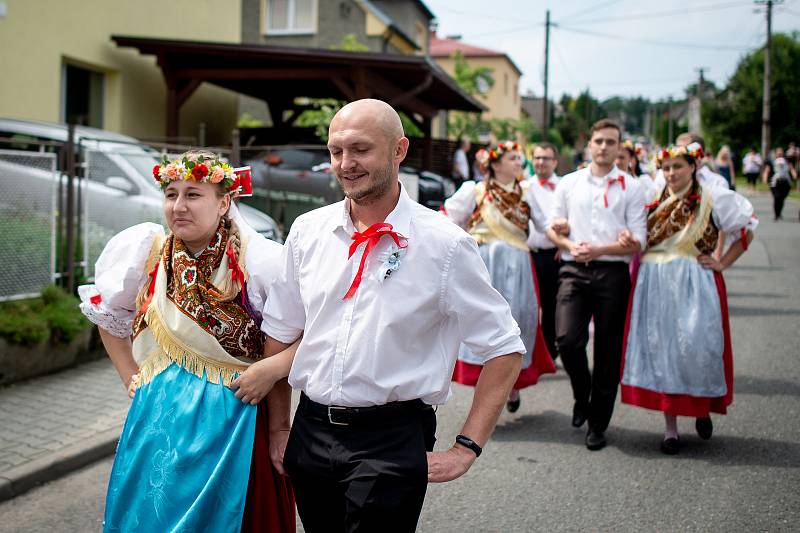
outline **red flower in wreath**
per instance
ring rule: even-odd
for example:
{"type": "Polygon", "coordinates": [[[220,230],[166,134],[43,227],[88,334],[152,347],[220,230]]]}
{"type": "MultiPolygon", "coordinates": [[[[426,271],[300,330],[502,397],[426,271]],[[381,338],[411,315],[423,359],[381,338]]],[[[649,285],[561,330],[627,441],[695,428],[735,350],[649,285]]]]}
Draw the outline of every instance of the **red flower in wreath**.
{"type": "Polygon", "coordinates": [[[195,165],[192,169],[192,175],[195,180],[199,181],[206,177],[209,173],[208,168],[204,163],[200,163],[195,165]]]}
{"type": "Polygon", "coordinates": [[[155,181],[160,182],[160,171],[161,165],[157,164],[153,167],[152,171],[155,181]]]}

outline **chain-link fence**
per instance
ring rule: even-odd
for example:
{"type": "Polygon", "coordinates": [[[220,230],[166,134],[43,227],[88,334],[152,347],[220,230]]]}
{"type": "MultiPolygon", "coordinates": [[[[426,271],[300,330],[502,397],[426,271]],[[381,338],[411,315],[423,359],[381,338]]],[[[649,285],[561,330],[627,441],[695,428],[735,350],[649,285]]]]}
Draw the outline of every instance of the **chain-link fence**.
{"type": "Polygon", "coordinates": [[[56,231],[56,205],[60,175],[56,169],[56,155],[52,153],[38,153],[0,149],[0,226],[3,234],[0,243],[0,301],[37,296],[44,287],[52,283],[55,277],[56,231]]]}

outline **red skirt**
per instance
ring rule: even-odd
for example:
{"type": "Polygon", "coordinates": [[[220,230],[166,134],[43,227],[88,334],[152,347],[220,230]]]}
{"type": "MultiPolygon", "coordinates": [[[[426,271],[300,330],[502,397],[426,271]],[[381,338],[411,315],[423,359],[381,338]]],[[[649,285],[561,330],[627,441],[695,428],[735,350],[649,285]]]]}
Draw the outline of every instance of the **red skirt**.
{"type": "Polygon", "coordinates": [[[278,474],[272,465],[269,454],[269,442],[267,402],[263,401],[257,407],[255,436],[249,481],[241,531],[246,532],[269,532],[280,533],[296,530],[295,502],[292,486],[288,477],[278,474]]]}
{"type": "MultiPolygon", "coordinates": [[[[532,273],[538,306],[536,310],[537,318],[537,328],[531,364],[526,368],[521,370],[513,388],[517,390],[534,385],[538,382],[540,374],[556,373],[556,368],[543,336],[541,327],[540,312],[541,307],[537,276],[536,278],[533,261],[531,260],[532,273]]],[[[463,385],[475,386],[477,382],[482,369],[482,365],[472,364],[457,360],[452,380],[463,385]]]]}
{"type": "MultiPolygon", "coordinates": [[[[728,311],[727,294],[724,279],[721,273],[715,272],[714,277],[720,304],[724,341],[723,357],[724,375],[727,388],[726,396],[719,397],[700,397],[681,394],[667,394],[629,385],[621,384],[621,402],[648,409],[662,411],[669,415],[701,418],[708,417],[710,413],[726,414],[728,406],[733,402],[733,362],[728,311]]],[[[632,294],[629,300],[628,315],[626,321],[622,353],[621,376],[624,375],[624,369],[631,310],[634,300],[632,294]]],[[[632,291],[635,290],[637,270],[634,274],[632,291]]]]}

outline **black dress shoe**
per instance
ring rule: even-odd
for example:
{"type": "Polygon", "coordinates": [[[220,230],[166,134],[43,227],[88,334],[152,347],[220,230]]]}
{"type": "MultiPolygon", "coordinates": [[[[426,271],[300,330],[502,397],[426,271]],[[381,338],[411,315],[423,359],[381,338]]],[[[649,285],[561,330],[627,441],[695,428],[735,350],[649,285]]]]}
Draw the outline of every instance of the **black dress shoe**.
{"type": "Polygon", "coordinates": [[[587,421],[587,416],[584,411],[576,406],[573,410],[573,414],[571,423],[574,428],[579,428],[587,421]]]}
{"type": "Polygon", "coordinates": [[[606,446],[606,440],[604,434],[605,432],[592,430],[590,429],[586,436],[585,442],[586,446],[589,450],[596,451],[601,449],[606,446]]]}
{"type": "Polygon", "coordinates": [[[519,398],[516,400],[512,401],[510,400],[506,402],[506,407],[509,413],[515,413],[519,408],[521,404],[521,400],[519,398]]]}
{"type": "Polygon", "coordinates": [[[712,437],[713,431],[713,426],[712,421],[710,417],[703,418],[697,418],[695,425],[696,431],[699,437],[704,440],[708,440],[712,437]]]}
{"type": "Polygon", "coordinates": [[[675,455],[679,453],[680,444],[680,440],[676,437],[677,438],[667,438],[662,441],[660,447],[662,453],[669,455],[675,455]]]}

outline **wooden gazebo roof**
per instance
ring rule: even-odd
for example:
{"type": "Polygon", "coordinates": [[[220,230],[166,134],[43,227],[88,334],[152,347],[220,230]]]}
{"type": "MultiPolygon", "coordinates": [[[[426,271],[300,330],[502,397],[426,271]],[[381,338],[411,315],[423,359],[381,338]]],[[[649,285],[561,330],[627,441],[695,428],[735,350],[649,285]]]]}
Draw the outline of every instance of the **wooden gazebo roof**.
{"type": "Polygon", "coordinates": [[[155,55],[167,84],[167,136],[176,136],[178,132],[178,116],[180,108],[202,82],[206,82],[266,101],[273,117],[280,117],[283,110],[293,109],[295,97],[326,98],[349,100],[371,97],[380,98],[399,110],[405,111],[413,120],[414,113],[422,117],[418,124],[426,135],[430,137],[430,120],[441,110],[484,111],[484,106],[461,90],[454,81],[430,59],[422,56],[338,51],[320,49],[157,39],[115,35],[111,38],[118,46],[137,48],[142,54],[155,55]]]}

